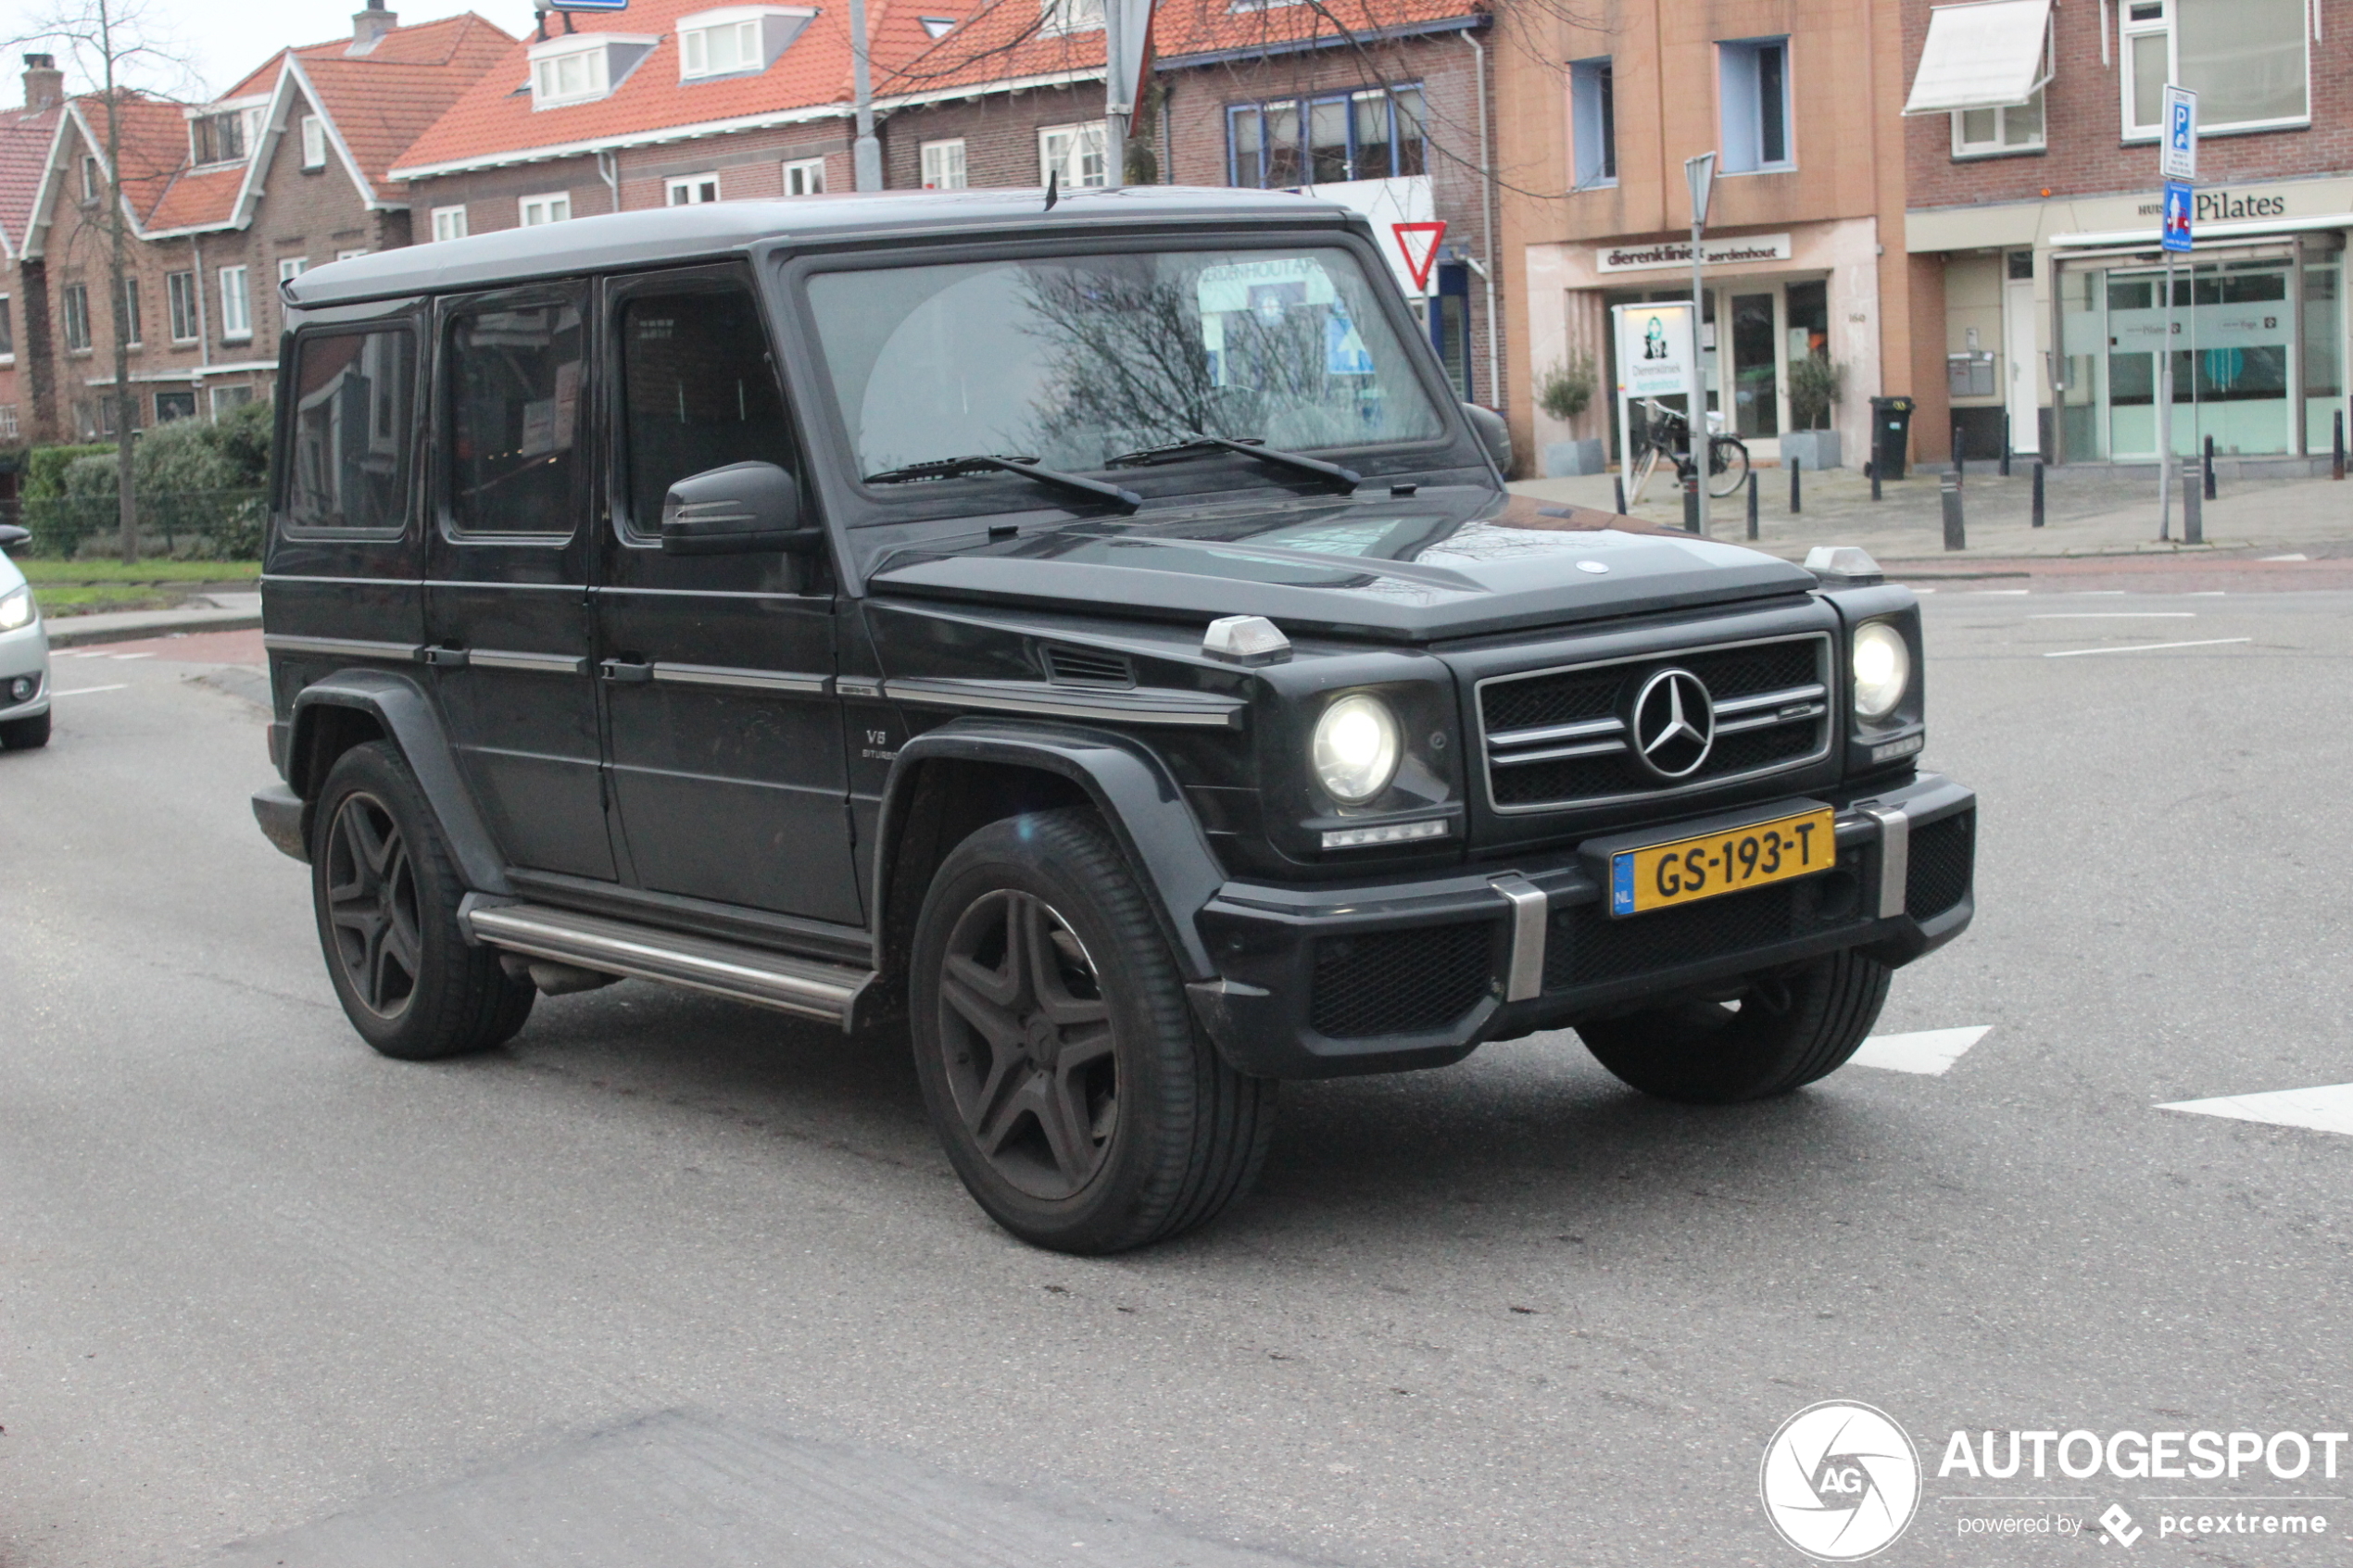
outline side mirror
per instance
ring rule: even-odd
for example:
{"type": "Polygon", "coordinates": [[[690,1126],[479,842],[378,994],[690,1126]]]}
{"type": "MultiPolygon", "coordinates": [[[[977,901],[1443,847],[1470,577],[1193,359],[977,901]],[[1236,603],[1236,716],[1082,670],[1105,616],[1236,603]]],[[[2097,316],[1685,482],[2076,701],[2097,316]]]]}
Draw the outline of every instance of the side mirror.
{"type": "Polygon", "coordinates": [[[31,543],[32,536],[29,531],[19,526],[7,524],[0,524],[0,550],[5,550],[19,548],[31,543]]]}
{"type": "Polygon", "coordinates": [[[1501,414],[1477,404],[1466,402],[1463,407],[1466,415],[1500,474],[1508,477],[1513,464],[1513,452],[1508,425],[1501,414]]]}
{"type": "Polygon", "coordinates": [[[690,556],[755,553],[766,551],[812,553],[823,546],[824,529],[800,525],[798,487],[792,476],[773,462],[746,461],[711,470],[679,480],[669,488],[663,504],[661,536],[665,554],[690,556]]]}

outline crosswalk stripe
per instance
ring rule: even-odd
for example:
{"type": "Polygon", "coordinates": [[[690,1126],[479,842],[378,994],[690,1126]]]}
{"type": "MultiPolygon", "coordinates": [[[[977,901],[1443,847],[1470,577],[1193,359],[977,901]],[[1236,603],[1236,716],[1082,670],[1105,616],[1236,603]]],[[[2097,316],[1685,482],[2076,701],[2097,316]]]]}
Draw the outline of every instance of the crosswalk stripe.
{"type": "Polygon", "coordinates": [[[2221,1097],[2162,1104],[2160,1109],[2353,1135],[2353,1084],[2221,1097]]]}
{"type": "Polygon", "coordinates": [[[1850,1064],[1928,1075],[1941,1075],[1989,1032],[1992,1026],[1968,1026],[1948,1029],[1876,1035],[1867,1038],[1850,1060],[1850,1064]]]}

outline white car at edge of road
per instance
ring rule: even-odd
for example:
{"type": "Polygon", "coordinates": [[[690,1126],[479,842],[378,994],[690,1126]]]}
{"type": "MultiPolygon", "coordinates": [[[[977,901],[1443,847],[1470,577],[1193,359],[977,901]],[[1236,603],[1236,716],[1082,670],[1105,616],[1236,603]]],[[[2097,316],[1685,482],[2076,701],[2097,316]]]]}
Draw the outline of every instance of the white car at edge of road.
{"type": "Polygon", "coordinates": [[[25,546],[31,536],[20,528],[0,524],[0,749],[29,749],[45,746],[51,734],[49,646],[37,603],[22,572],[8,558],[5,551],[25,546]]]}

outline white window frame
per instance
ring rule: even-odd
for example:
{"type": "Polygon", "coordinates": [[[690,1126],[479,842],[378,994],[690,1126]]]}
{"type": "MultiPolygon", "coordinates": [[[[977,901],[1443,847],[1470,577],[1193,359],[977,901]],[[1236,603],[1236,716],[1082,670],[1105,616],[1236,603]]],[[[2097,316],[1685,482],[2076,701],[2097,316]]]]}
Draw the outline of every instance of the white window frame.
{"type": "Polygon", "coordinates": [[[765,69],[762,23],[757,19],[743,19],[696,28],[680,29],[681,81],[754,73],[765,69]],[[734,59],[725,63],[714,63],[714,45],[724,41],[733,48],[734,59]]]}
{"type": "Polygon", "coordinates": [[[94,155],[85,155],[82,160],[82,200],[86,203],[93,203],[100,198],[102,183],[99,173],[99,159],[94,155]]]}
{"type": "Polygon", "coordinates": [[[324,169],[327,160],[325,127],[323,119],[318,115],[305,114],[300,122],[301,168],[307,172],[324,169]]]}
{"type": "Polygon", "coordinates": [[[1094,120],[1038,128],[1038,134],[1039,184],[1047,184],[1051,175],[1061,174],[1059,189],[1102,188],[1108,185],[1108,129],[1106,120],[1094,120]],[[1092,180],[1086,177],[1086,160],[1091,150],[1101,165],[1092,180]],[[1061,152],[1056,151],[1057,141],[1063,144],[1061,152]]]}
{"type": "Polygon", "coordinates": [[[248,383],[228,385],[218,385],[209,389],[209,399],[213,420],[217,420],[224,414],[256,401],[255,390],[248,383]]]}
{"type": "Polygon", "coordinates": [[[369,247],[353,247],[337,250],[336,261],[345,261],[371,255],[369,247]]]}
{"type": "Polygon", "coordinates": [[[2047,150],[2047,105],[2045,86],[2038,84],[2030,96],[2027,106],[2007,106],[1985,110],[1954,110],[1951,115],[1952,157],[1957,161],[2042,153],[2047,150]],[[2007,140],[2008,116],[2024,107],[2038,108],[2037,129],[2032,139],[2014,143],[2007,140]],[[1971,113],[1990,113],[1994,117],[1993,140],[1974,143],[1966,139],[1965,118],[1971,113]]]}
{"type": "Polygon", "coordinates": [[[1105,0],[1040,0],[1041,19],[1038,31],[1041,36],[1063,36],[1103,30],[1105,26],[1104,9],[1105,0]]]}
{"type": "Polygon", "coordinates": [[[247,267],[241,264],[218,268],[217,275],[221,305],[220,337],[223,342],[249,341],[253,335],[247,267]]]}
{"type": "Polygon", "coordinates": [[[785,160],[781,168],[782,191],[786,196],[825,194],[825,161],[823,157],[785,160]],[[797,178],[804,187],[797,192],[794,187],[797,178]]]}
{"type": "Polygon", "coordinates": [[[144,347],[144,299],[140,278],[135,274],[127,274],[122,281],[124,292],[122,305],[121,320],[130,329],[123,345],[127,348],[144,347]]]}
{"type": "MultiPolygon", "coordinates": [[[[2156,143],[2162,134],[2160,94],[2160,121],[2141,126],[2133,120],[2136,83],[2133,46],[2133,39],[2162,33],[2166,37],[2167,83],[2180,83],[2182,77],[2175,0],[2120,0],[2117,6],[2119,104],[2121,140],[2128,143],[2156,143]],[[2133,13],[2153,5],[2158,9],[2155,17],[2136,20],[2133,13]]],[[[2206,105],[2201,101],[2198,136],[2239,134],[2309,127],[2313,122],[2312,56],[2314,51],[2310,3],[2304,7],[2305,23],[2299,35],[2304,52],[2304,114],[2259,120],[2208,123],[2204,119],[2206,105]]]]}
{"type": "Polygon", "coordinates": [[[61,335],[69,355],[93,353],[94,338],[90,316],[87,283],[76,282],[65,284],[60,292],[61,335]]]}
{"type": "Polygon", "coordinates": [[[430,232],[432,241],[436,243],[465,238],[468,234],[468,208],[464,204],[434,207],[430,212],[430,232]]]}
{"type": "Polygon", "coordinates": [[[529,84],[535,111],[569,107],[607,98],[662,41],[659,35],[608,33],[581,33],[557,36],[531,45],[526,54],[530,68],[529,84]],[[567,88],[562,80],[566,64],[585,61],[582,75],[567,88]]]}
{"type": "Polygon", "coordinates": [[[277,266],[278,279],[282,285],[297,278],[309,268],[307,257],[280,257],[277,266]]]}
{"type": "MultiPolygon", "coordinates": [[[[1719,143],[1724,150],[1718,166],[1718,173],[1728,176],[1788,173],[1796,170],[1793,40],[1787,35],[1717,41],[1719,143]],[[1761,101],[1752,101],[1757,122],[1755,131],[1756,162],[1745,167],[1733,167],[1731,159],[1736,144],[1731,120],[1735,107],[1730,89],[1733,62],[1737,56],[1750,62],[1743,69],[1756,69],[1755,63],[1765,48],[1779,46],[1782,64],[1780,82],[1782,157],[1768,162],[1764,155],[1765,119],[1761,101]]],[[[1752,100],[1761,100],[1761,80],[1751,93],[1752,100]]]]}
{"type": "Polygon", "coordinates": [[[196,273],[193,270],[182,270],[166,274],[167,291],[168,330],[174,344],[189,344],[196,342],[201,334],[202,326],[198,304],[196,273]]]}
{"type": "Polygon", "coordinates": [[[1572,143],[1572,191],[1612,188],[1617,185],[1614,92],[1614,59],[1609,56],[1569,62],[1568,85],[1572,143]],[[1612,112],[1605,126],[1603,119],[1600,83],[1605,73],[1611,81],[1612,112]]]}
{"type": "Polygon", "coordinates": [[[705,204],[721,200],[721,179],[717,171],[669,178],[665,183],[665,205],[671,207],[705,204]]]}
{"type": "Polygon", "coordinates": [[[957,190],[968,188],[967,144],[963,137],[921,143],[919,150],[921,184],[924,189],[957,190]]]}
{"type": "Polygon", "coordinates": [[[518,219],[520,226],[530,227],[569,220],[572,217],[570,193],[566,191],[523,196],[518,200],[518,219]]]}

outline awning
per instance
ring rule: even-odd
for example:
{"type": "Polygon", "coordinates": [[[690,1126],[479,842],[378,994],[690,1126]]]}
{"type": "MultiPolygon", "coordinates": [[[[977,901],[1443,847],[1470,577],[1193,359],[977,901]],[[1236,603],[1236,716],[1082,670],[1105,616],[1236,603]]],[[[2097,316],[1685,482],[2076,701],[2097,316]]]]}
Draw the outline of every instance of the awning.
{"type": "Polygon", "coordinates": [[[1904,113],[1908,116],[2024,105],[2050,77],[2048,35],[2051,0],[1981,0],[1977,3],[1932,7],[1928,38],[1904,113]]]}

